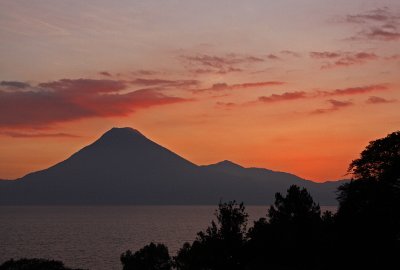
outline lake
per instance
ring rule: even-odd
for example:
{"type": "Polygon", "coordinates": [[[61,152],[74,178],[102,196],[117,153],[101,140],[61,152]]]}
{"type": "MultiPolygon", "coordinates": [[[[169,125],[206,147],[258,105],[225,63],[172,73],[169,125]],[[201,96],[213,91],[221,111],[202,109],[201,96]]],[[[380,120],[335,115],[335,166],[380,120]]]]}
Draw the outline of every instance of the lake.
{"type": "MultiPolygon", "coordinates": [[[[113,270],[122,268],[119,260],[120,254],[128,249],[135,251],[152,241],[166,244],[173,256],[185,242],[194,241],[197,232],[206,228],[214,217],[216,206],[0,206],[0,264],[11,258],[31,257],[52,259],[64,261],[65,266],[96,270],[113,270]]],[[[252,226],[254,220],[266,215],[268,206],[249,206],[245,208],[250,216],[249,226],[252,226]]],[[[324,210],[335,210],[335,207],[320,207],[324,210]]]]}

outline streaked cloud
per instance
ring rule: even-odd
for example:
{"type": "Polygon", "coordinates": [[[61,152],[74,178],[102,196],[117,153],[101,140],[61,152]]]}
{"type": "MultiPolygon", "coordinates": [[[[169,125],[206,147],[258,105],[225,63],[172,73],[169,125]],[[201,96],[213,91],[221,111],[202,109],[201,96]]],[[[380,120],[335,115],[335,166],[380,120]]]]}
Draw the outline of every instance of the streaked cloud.
{"type": "Polygon", "coordinates": [[[242,65],[250,65],[264,62],[265,60],[261,57],[249,55],[243,55],[231,53],[220,56],[206,54],[186,55],[182,55],[179,57],[188,71],[197,74],[208,74],[206,73],[225,74],[235,72],[239,72],[243,71],[242,65]]]}
{"type": "Polygon", "coordinates": [[[334,112],[350,106],[355,105],[350,101],[341,101],[333,99],[328,100],[327,101],[330,105],[330,107],[321,109],[317,109],[311,112],[311,114],[322,114],[334,112]]]}
{"type": "Polygon", "coordinates": [[[196,86],[200,84],[200,81],[196,80],[172,80],[160,79],[154,78],[156,79],[149,79],[139,78],[128,82],[133,85],[150,86],[164,86],[185,87],[189,87],[196,86]]]}
{"type": "Polygon", "coordinates": [[[111,77],[112,75],[110,72],[106,71],[102,71],[97,74],[108,77],[111,77]]]}
{"type": "Polygon", "coordinates": [[[77,135],[66,133],[27,133],[21,132],[7,131],[3,131],[5,132],[0,132],[0,135],[15,138],[77,138],[82,137],[77,135]]]}
{"type": "Polygon", "coordinates": [[[371,104],[377,104],[392,103],[397,101],[394,99],[386,99],[381,97],[375,96],[371,96],[367,99],[366,103],[371,104]]]}
{"type": "Polygon", "coordinates": [[[374,53],[364,52],[343,52],[339,51],[335,52],[331,52],[327,51],[319,52],[313,51],[315,52],[310,52],[310,57],[318,60],[322,60],[321,69],[327,69],[337,67],[346,67],[363,64],[369,61],[376,60],[380,57],[374,53]]]}
{"type": "Polygon", "coordinates": [[[352,39],[368,39],[384,41],[395,41],[400,40],[400,14],[394,11],[387,7],[384,7],[357,14],[350,14],[345,17],[345,22],[359,25],[360,30],[355,35],[350,38],[352,39]]]}
{"type": "Polygon", "coordinates": [[[375,85],[371,85],[358,87],[352,87],[327,91],[318,91],[318,95],[327,96],[334,96],[353,95],[362,94],[379,91],[383,91],[388,90],[387,86],[383,84],[379,84],[375,85]]]}
{"type": "Polygon", "coordinates": [[[227,90],[235,90],[240,89],[257,88],[271,86],[278,86],[286,84],[284,83],[286,82],[278,81],[266,81],[262,82],[250,82],[230,85],[224,82],[220,83],[213,84],[212,86],[208,88],[198,89],[193,90],[194,93],[211,92],[227,90]]]}
{"type": "Polygon", "coordinates": [[[301,57],[301,54],[297,52],[290,50],[283,50],[279,52],[283,55],[285,55],[295,57],[301,57]]]}
{"type": "Polygon", "coordinates": [[[308,97],[307,93],[302,91],[298,91],[294,92],[286,92],[282,94],[273,94],[269,96],[262,96],[257,99],[260,101],[266,103],[276,102],[283,101],[292,100],[303,99],[308,97]]]}

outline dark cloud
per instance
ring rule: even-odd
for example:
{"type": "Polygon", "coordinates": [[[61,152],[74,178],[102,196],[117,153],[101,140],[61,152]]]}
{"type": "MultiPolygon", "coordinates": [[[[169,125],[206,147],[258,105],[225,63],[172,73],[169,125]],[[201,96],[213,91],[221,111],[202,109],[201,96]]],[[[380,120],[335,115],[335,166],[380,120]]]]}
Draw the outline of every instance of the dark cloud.
{"type": "Polygon", "coordinates": [[[392,103],[396,101],[397,100],[392,99],[390,100],[380,97],[375,96],[371,96],[371,98],[370,96],[366,102],[369,104],[375,104],[392,103]]]}
{"type": "Polygon", "coordinates": [[[91,117],[103,117],[126,116],[139,109],[159,105],[189,101],[182,98],[170,96],[153,89],[146,89],[130,91],[127,84],[123,81],[107,80],[79,79],[74,80],[70,79],[63,79],[58,81],[48,82],[39,84],[34,91],[0,91],[0,127],[45,127],[60,122],[69,121],[91,117]]]}
{"type": "Polygon", "coordinates": [[[116,92],[122,90],[126,88],[126,84],[124,81],[116,80],[106,80],[84,79],[63,79],[56,81],[49,82],[37,84],[41,88],[47,89],[51,91],[56,91],[60,93],[70,94],[71,93],[77,93],[81,95],[89,94],[94,93],[107,93],[116,92]]]}
{"type": "Polygon", "coordinates": [[[29,88],[30,86],[30,84],[24,82],[16,81],[2,81],[0,82],[0,86],[1,86],[9,88],[22,89],[29,88]]]}
{"type": "Polygon", "coordinates": [[[111,77],[112,76],[111,73],[110,73],[106,71],[101,71],[103,72],[99,72],[99,75],[106,76],[107,77],[111,77]]]}

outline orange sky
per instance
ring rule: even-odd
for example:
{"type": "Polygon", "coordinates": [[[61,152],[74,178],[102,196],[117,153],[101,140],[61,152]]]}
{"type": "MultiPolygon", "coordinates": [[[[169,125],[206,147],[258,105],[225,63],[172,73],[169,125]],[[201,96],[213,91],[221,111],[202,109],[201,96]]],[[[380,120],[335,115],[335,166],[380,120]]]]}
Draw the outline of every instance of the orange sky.
{"type": "Polygon", "coordinates": [[[0,2],[0,59],[0,179],[13,179],[57,163],[89,143],[114,126],[128,126],[136,128],[149,138],[197,164],[208,164],[227,159],[243,165],[289,172],[314,181],[336,180],[345,177],[347,166],[370,141],[399,129],[400,119],[400,3],[394,0],[372,1],[357,0],[353,1],[286,0],[280,1],[155,1],[62,1],[10,1],[0,2]]]}

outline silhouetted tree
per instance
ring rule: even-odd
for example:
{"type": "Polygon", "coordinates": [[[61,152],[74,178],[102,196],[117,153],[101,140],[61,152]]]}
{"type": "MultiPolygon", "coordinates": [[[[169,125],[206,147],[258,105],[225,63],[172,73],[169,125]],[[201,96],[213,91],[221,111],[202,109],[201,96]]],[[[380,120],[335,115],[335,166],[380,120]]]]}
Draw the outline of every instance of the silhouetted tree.
{"type": "Polygon", "coordinates": [[[268,219],[263,218],[255,222],[253,227],[249,231],[249,239],[247,253],[249,265],[248,269],[257,269],[267,267],[271,267],[271,269],[313,269],[317,266],[315,258],[318,254],[315,249],[314,255],[309,254],[312,250],[321,245],[322,223],[321,214],[319,205],[314,202],[311,196],[306,189],[293,185],[287,191],[286,197],[276,192],[275,199],[275,203],[269,208],[268,215],[268,219]]]}
{"type": "Polygon", "coordinates": [[[346,259],[354,265],[359,265],[382,267],[386,263],[390,261],[399,248],[400,226],[400,132],[396,131],[384,138],[373,141],[363,150],[359,158],[351,162],[348,171],[352,176],[352,181],[339,187],[339,209],[337,215],[338,226],[341,236],[341,240],[347,250],[347,254],[353,254],[346,259]]]}
{"type": "Polygon", "coordinates": [[[298,226],[305,226],[312,225],[320,221],[320,214],[321,214],[319,205],[314,202],[312,197],[304,187],[302,189],[295,185],[291,185],[287,192],[286,198],[279,193],[276,193],[275,198],[275,202],[273,206],[271,206],[268,212],[268,215],[270,219],[269,222],[273,225],[275,224],[281,226],[293,225],[298,226]]]}
{"type": "Polygon", "coordinates": [[[151,243],[138,251],[137,250],[134,254],[129,250],[122,254],[120,258],[123,266],[123,270],[168,270],[172,269],[172,263],[171,258],[169,254],[168,249],[164,244],[158,244],[151,243]]]}
{"type": "MultiPolygon", "coordinates": [[[[63,263],[59,261],[50,260],[33,258],[34,259],[28,259],[24,258],[24,259],[15,260],[11,259],[5,262],[1,265],[0,266],[0,270],[73,270],[73,269],[65,267],[63,263]]],[[[74,270],[78,270],[80,269],[76,269],[74,270]]]]}
{"type": "Polygon", "coordinates": [[[192,244],[186,242],[175,258],[176,267],[180,270],[206,270],[229,269],[234,270],[243,269],[243,248],[246,237],[246,230],[248,215],[243,204],[238,204],[234,201],[226,203],[220,203],[216,213],[217,223],[212,221],[211,226],[208,227],[205,232],[199,232],[196,239],[192,244]]]}

